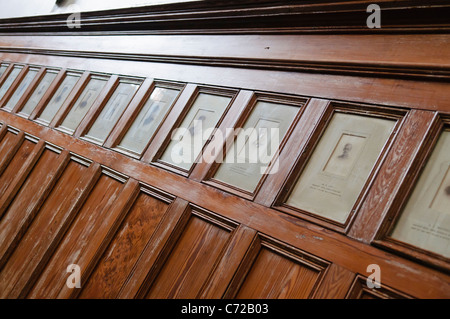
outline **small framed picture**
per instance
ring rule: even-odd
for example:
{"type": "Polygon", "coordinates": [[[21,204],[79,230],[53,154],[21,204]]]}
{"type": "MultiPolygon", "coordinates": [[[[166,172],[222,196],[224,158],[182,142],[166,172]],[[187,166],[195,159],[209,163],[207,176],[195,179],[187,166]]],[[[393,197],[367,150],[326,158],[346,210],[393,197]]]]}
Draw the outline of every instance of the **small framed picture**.
{"type": "Polygon", "coordinates": [[[312,140],[314,146],[307,154],[303,155],[283,188],[283,196],[278,198],[274,206],[282,210],[319,223],[340,231],[345,231],[371,178],[382,158],[393,137],[394,132],[404,114],[391,113],[387,110],[369,107],[367,112],[361,113],[359,109],[337,104],[331,104],[329,114],[326,118],[326,122],[312,140]]]}
{"type": "Polygon", "coordinates": [[[186,173],[190,171],[202,151],[204,146],[209,139],[228,108],[234,96],[229,92],[211,91],[203,89],[198,92],[197,96],[179,125],[173,130],[171,138],[160,158],[156,161],[160,164],[177,169],[181,172],[186,173]]]}

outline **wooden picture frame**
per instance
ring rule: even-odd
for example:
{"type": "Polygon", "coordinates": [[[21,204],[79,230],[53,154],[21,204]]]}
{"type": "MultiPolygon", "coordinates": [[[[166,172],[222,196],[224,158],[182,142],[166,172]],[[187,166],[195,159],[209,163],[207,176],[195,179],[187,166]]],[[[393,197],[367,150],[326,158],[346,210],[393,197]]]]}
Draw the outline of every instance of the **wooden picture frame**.
{"type": "MultiPolygon", "coordinates": [[[[217,178],[223,168],[227,166],[227,155],[237,144],[238,139],[242,139],[241,135],[234,136],[232,142],[227,141],[223,146],[221,157],[216,159],[203,179],[203,183],[210,185],[250,200],[253,200],[273,167],[274,160],[277,160],[285,144],[292,132],[303,112],[307,99],[298,97],[256,92],[249,101],[236,124],[236,128],[242,128],[241,134],[250,128],[253,134],[255,128],[260,123],[259,119],[271,121],[271,123],[280,122],[284,120],[276,114],[272,114],[272,117],[268,116],[266,108],[269,106],[278,106],[290,112],[287,122],[277,126],[282,128],[283,132],[278,138],[278,146],[275,154],[269,154],[270,161],[263,164],[250,162],[251,150],[245,147],[254,134],[243,137],[246,138],[244,147],[239,150],[233,150],[234,154],[238,158],[240,152],[245,151],[246,157],[243,164],[236,160],[229,165],[229,169],[235,169],[236,173],[233,177],[238,177],[240,171],[250,171],[251,184],[244,187],[242,183],[230,181],[226,182],[217,178]],[[260,175],[255,171],[260,168],[260,175]],[[258,113],[258,107],[262,112],[258,113]],[[219,163],[217,159],[223,159],[219,163]],[[230,147],[227,151],[227,145],[230,147]]],[[[222,172],[222,176],[228,175],[230,178],[234,173],[225,170],[222,172]]],[[[264,133],[264,129],[260,132],[264,133]]]]}
{"type": "Polygon", "coordinates": [[[372,244],[391,251],[416,261],[450,273],[450,259],[448,247],[445,251],[445,242],[450,242],[448,227],[445,223],[449,221],[449,206],[445,206],[448,202],[450,187],[450,156],[448,156],[448,148],[450,144],[450,114],[441,114],[434,121],[418,154],[410,168],[405,179],[400,183],[399,190],[377,232],[372,244]],[[432,249],[437,246],[440,250],[432,249]]]}
{"type": "MultiPolygon", "coordinates": [[[[188,102],[183,108],[183,112],[178,117],[159,150],[155,156],[152,165],[158,166],[181,175],[187,176],[191,173],[201,157],[206,146],[213,137],[214,131],[218,128],[234,101],[238,93],[237,90],[223,88],[214,88],[203,86],[197,87],[188,102]],[[165,152],[172,152],[172,147],[177,146],[179,138],[196,128],[195,124],[207,122],[206,130],[202,125],[203,132],[211,128],[213,132],[205,139],[203,135],[201,148],[194,150],[190,157],[191,162],[186,162],[185,168],[183,166],[168,160],[170,154],[165,152]],[[222,105],[216,110],[212,109],[200,100],[203,96],[206,100],[209,97],[218,97],[222,99],[222,105]],[[181,134],[178,138],[175,134],[181,134]],[[208,124],[215,125],[209,127],[208,124]],[[211,117],[207,117],[208,113],[211,117]]],[[[191,147],[191,142],[185,145],[187,149],[191,147]]]]}
{"type": "Polygon", "coordinates": [[[40,108],[36,108],[34,114],[31,115],[31,118],[35,120],[39,124],[47,126],[51,123],[63,105],[68,100],[74,97],[72,93],[82,77],[83,73],[82,71],[74,70],[66,70],[64,73],[63,78],[61,78],[57,86],[53,92],[47,103],[40,108]]]}
{"type": "Polygon", "coordinates": [[[185,87],[185,84],[158,80],[153,80],[144,97],[138,100],[129,109],[128,114],[123,116],[104,145],[107,147],[115,149],[114,150],[139,160],[154,138],[158,131],[173,108],[185,87]],[[157,96],[163,95],[164,89],[174,94],[171,96],[157,96]],[[157,100],[163,98],[169,99],[166,101],[157,100]],[[137,139],[137,145],[132,141],[137,139]]]}
{"type": "Polygon", "coordinates": [[[116,81],[114,78],[109,79],[113,81],[111,87],[108,86],[109,93],[107,98],[94,110],[95,114],[89,111],[80,125],[79,125],[77,130],[81,128],[81,138],[83,139],[99,145],[103,145],[125,111],[139,91],[144,80],[143,78],[127,77],[119,76],[116,81]]]}
{"type": "Polygon", "coordinates": [[[392,145],[397,129],[401,124],[406,112],[400,109],[332,102],[328,106],[321,121],[317,126],[308,144],[297,160],[291,173],[279,191],[272,207],[287,213],[327,227],[342,233],[347,233],[362,201],[370,186],[386,154],[392,145]],[[333,172],[341,167],[337,159],[350,163],[344,165],[347,169],[338,174],[333,172]],[[384,135],[380,135],[380,128],[384,128],[384,135]],[[348,149],[348,144],[352,145],[352,149],[348,149]]]}
{"type": "Polygon", "coordinates": [[[97,99],[105,88],[111,75],[109,74],[105,74],[89,73],[83,81],[77,91],[75,99],[71,99],[70,103],[64,107],[62,107],[50,125],[59,130],[68,134],[73,134],[97,99]]]}
{"type": "Polygon", "coordinates": [[[36,82],[30,85],[30,92],[27,93],[25,98],[14,110],[17,115],[27,118],[29,118],[34,111],[46,95],[46,92],[52,87],[54,82],[60,73],[60,69],[43,67],[41,70],[43,74],[36,76],[35,80],[36,82]]]}

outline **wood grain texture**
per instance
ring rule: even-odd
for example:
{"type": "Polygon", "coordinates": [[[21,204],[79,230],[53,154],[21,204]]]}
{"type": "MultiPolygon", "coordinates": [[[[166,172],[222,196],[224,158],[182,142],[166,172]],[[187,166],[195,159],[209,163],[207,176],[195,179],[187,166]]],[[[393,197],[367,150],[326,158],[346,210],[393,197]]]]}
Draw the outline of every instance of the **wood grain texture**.
{"type": "Polygon", "coordinates": [[[35,217],[40,206],[45,199],[56,180],[64,169],[67,164],[68,158],[68,151],[59,154],[47,149],[43,151],[40,158],[5,212],[3,217],[0,222],[0,269],[2,269],[8,258],[19,242],[29,226],[35,217]]]}
{"type": "Polygon", "coordinates": [[[356,275],[348,270],[335,264],[331,264],[328,269],[323,279],[314,295],[313,299],[343,299],[346,295],[350,288],[353,282],[356,275]]]}
{"type": "Polygon", "coordinates": [[[295,262],[277,253],[266,248],[262,248],[259,253],[244,281],[235,297],[239,299],[305,299],[311,296],[319,276],[318,271],[295,262]]]}
{"type": "Polygon", "coordinates": [[[181,299],[197,298],[202,292],[202,287],[206,282],[210,274],[214,269],[219,258],[230,237],[229,231],[193,215],[190,219],[186,227],[183,231],[176,245],[172,251],[152,285],[146,297],[150,299],[180,298],[181,299]]]}
{"type": "Polygon", "coordinates": [[[167,209],[168,204],[145,193],[141,192],[122,223],[116,235],[105,252],[92,274],[84,286],[78,298],[100,298],[105,299],[116,298],[119,292],[146,245],[152,236],[167,209]]]}
{"type": "Polygon", "coordinates": [[[114,202],[123,187],[122,183],[108,176],[103,174],[98,180],[71,226],[68,230],[43,271],[27,296],[29,298],[56,298],[65,286],[68,275],[66,271],[67,266],[78,262],[87,247],[96,248],[96,246],[92,246],[92,239],[105,221],[114,202]],[[96,211],[96,215],[91,213],[96,211]]]}
{"type": "Polygon", "coordinates": [[[23,296],[30,284],[34,279],[50,256],[55,247],[72,220],[76,212],[92,186],[92,180],[98,179],[97,173],[98,169],[92,168],[90,169],[79,163],[72,160],[69,163],[50,194],[40,209],[35,219],[18,245],[9,259],[5,267],[0,273],[0,298],[18,298],[23,296]],[[42,233],[47,234],[42,237],[42,233]]]}
{"type": "MultiPolygon", "coordinates": [[[[299,247],[308,252],[337,264],[355,273],[365,273],[369,264],[377,263],[383,268],[385,283],[418,298],[444,298],[450,294],[450,281],[448,275],[401,257],[309,223],[261,205],[225,193],[203,184],[149,165],[114,152],[50,129],[6,112],[1,112],[1,121],[37,136],[45,136],[48,141],[117,171],[122,171],[146,184],[157,187],[166,192],[185,199],[219,215],[245,225],[295,247],[299,247]]],[[[138,293],[149,274],[149,270],[158,259],[170,232],[168,231],[158,240],[154,247],[146,249],[145,257],[138,265],[119,296],[123,298],[133,298],[137,296],[146,296],[138,293]],[[144,260],[152,260],[147,265],[144,260]]],[[[176,226],[180,218],[178,214],[175,219],[169,223],[169,230],[176,226]]]]}

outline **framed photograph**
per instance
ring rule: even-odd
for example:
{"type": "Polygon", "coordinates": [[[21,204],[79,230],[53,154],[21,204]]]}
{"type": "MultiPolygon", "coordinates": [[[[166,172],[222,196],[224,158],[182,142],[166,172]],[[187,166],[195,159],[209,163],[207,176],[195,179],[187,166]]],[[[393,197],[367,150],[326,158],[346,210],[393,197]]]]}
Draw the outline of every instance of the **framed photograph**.
{"type": "Polygon", "coordinates": [[[224,159],[210,181],[228,185],[250,194],[254,193],[262,177],[267,170],[272,161],[279,151],[281,144],[290,128],[300,111],[301,105],[293,105],[262,101],[256,101],[249,115],[226,154],[224,159]]]}
{"type": "Polygon", "coordinates": [[[58,74],[58,70],[47,70],[37,86],[27,101],[18,114],[27,117],[29,117],[36,107],[58,74]]]}
{"type": "Polygon", "coordinates": [[[2,99],[13,83],[14,81],[22,70],[23,68],[23,66],[19,65],[15,65],[11,71],[8,76],[4,81],[0,88],[0,100],[2,99]]]}
{"type": "Polygon", "coordinates": [[[28,87],[36,76],[38,74],[39,70],[38,68],[29,68],[28,72],[27,73],[8,101],[5,105],[4,108],[10,111],[14,108],[17,103],[25,92],[28,87]]]}
{"type": "Polygon", "coordinates": [[[149,143],[158,128],[168,113],[174,103],[180,92],[180,89],[161,87],[156,86],[153,90],[150,96],[141,109],[138,114],[118,145],[117,148],[137,155],[141,155],[149,143]]]}
{"type": "Polygon", "coordinates": [[[84,137],[98,144],[103,144],[104,142],[130,102],[139,88],[141,81],[128,79],[121,79],[117,87],[86,135],[84,137]]]}
{"type": "Polygon", "coordinates": [[[211,136],[229,105],[232,100],[232,96],[226,96],[204,92],[200,92],[178,128],[173,132],[171,140],[164,152],[158,161],[177,167],[186,172],[189,171],[200,154],[206,142],[211,136]]]}
{"type": "Polygon", "coordinates": [[[309,158],[293,184],[282,206],[327,222],[344,227],[348,222],[351,214],[376,164],[388,142],[398,121],[393,118],[371,116],[335,110],[309,158]]]}
{"type": "Polygon", "coordinates": [[[47,125],[50,123],[60,108],[67,98],[74,87],[78,81],[81,75],[80,73],[71,72],[67,72],[66,76],[46,106],[37,119],[37,121],[47,125]]]}
{"type": "Polygon", "coordinates": [[[450,258],[450,143],[450,129],[446,128],[440,135],[439,138],[412,191],[393,228],[388,236],[398,242],[405,243],[409,245],[445,258],[450,258]]]}
{"type": "Polygon", "coordinates": [[[61,124],[58,128],[68,133],[72,134],[81,122],[84,117],[108,81],[108,77],[96,76],[91,76],[90,80],[77,100],[69,111],[61,124]]]}

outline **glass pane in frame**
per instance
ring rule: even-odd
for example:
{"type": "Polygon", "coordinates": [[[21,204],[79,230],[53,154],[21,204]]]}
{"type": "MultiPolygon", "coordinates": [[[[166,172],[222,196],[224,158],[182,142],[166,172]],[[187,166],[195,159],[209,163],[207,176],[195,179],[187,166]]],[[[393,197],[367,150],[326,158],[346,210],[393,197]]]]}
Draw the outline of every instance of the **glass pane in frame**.
{"type": "Polygon", "coordinates": [[[89,82],[69,112],[60,126],[64,130],[73,133],[80,123],[106,84],[108,79],[106,78],[92,77],[89,82]]]}
{"type": "Polygon", "coordinates": [[[110,133],[125,109],[131,101],[139,86],[139,84],[135,83],[121,82],[118,86],[98,117],[86,135],[86,137],[99,143],[103,143],[110,133]]]}
{"type": "Polygon", "coordinates": [[[80,77],[80,74],[72,73],[68,73],[62,82],[50,101],[42,112],[38,119],[42,122],[47,123],[47,124],[51,122],[58,111],[76,84],[80,77]]]}
{"type": "Polygon", "coordinates": [[[6,80],[5,80],[0,88],[0,100],[3,98],[6,93],[13,83],[16,78],[19,74],[23,68],[23,66],[14,66],[10,73],[9,74],[6,80]]]}
{"type": "Polygon", "coordinates": [[[231,97],[205,93],[200,93],[191,107],[189,111],[183,120],[179,128],[175,131],[169,144],[162,156],[160,160],[185,170],[189,170],[200,153],[204,145],[211,135],[213,130],[224,113],[232,99],[231,97]]]}
{"type": "Polygon", "coordinates": [[[45,74],[29,98],[26,103],[21,110],[20,113],[29,116],[34,110],[53,81],[56,77],[58,72],[54,70],[47,70],[45,74]]]}
{"type": "Polygon", "coordinates": [[[12,110],[20,99],[25,91],[31,83],[36,76],[38,72],[38,69],[32,69],[30,68],[25,76],[22,80],[18,87],[16,89],[13,94],[4,107],[5,109],[12,110]]]}
{"type": "Polygon", "coordinates": [[[214,179],[249,192],[254,192],[260,180],[279,148],[280,144],[299,111],[301,107],[260,101],[254,107],[249,117],[246,121],[233,144],[228,151],[223,162],[215,174],[214,179]]]}
{"type": "Polygon", "coordinates": [[[450,258],[450,130],[443,131],[424,169],[419,178],[416,185],[403,210],[398,221],[390,235],[393,239],[404,242],[422,249],[450,258]]]}
{"type": "Polygon", "coordinates": [[[353,114],[335,113],[332,118],[309,160],[296,183],[285,204],[342,224],[345,223],[385,145],[389,138],[396,124],[395,120],[385,119],[353,114]]]}
{"type": "Polygon", "coordinates": [[[180,91],[181,90],[159,87],[155,87],[151,95],[142,108],[120,143],[118,147],[140,155],[144,150],[150,140],[170,109],[180,91]]]}
{"type": "Polygon", "coordinates": [[[7,64],[1,64],[0,67],[0,78],[6,70],[8,66],[7,64]]]}

